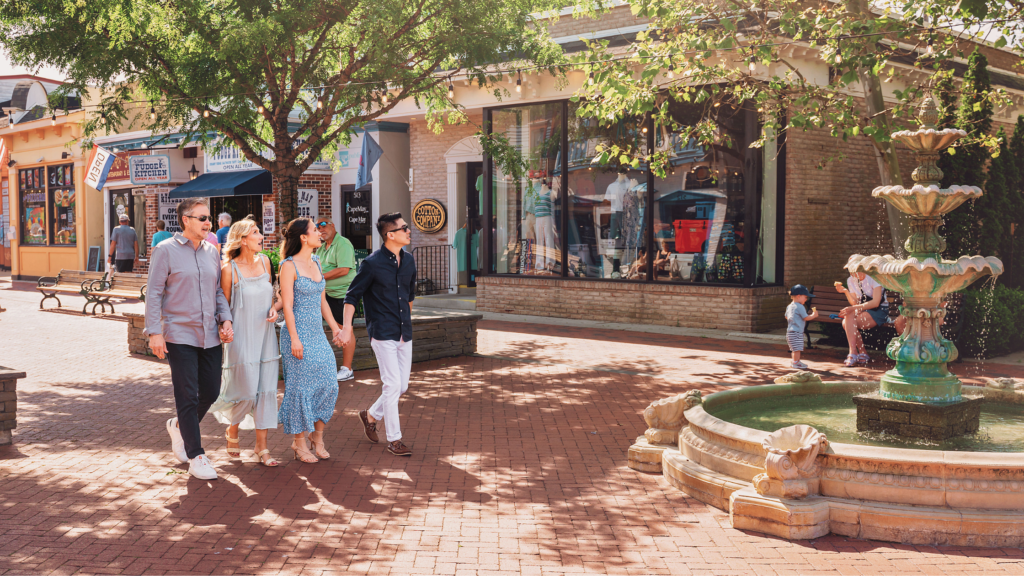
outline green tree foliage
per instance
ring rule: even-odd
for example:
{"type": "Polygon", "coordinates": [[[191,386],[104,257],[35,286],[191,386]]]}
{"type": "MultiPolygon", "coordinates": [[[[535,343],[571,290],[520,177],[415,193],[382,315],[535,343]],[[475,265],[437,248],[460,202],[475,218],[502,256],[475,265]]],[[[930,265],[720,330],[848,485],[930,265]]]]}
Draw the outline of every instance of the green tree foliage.
{"type": "MultiPolygon", "coordinates": [[[[954,126],[967,132],[969,138],[965,144],[950,148],[940,158],[938,165],[944,174],[941,184],[944,189],[954,184],[985,187],[986,164],[990,156],[989,151],[978,141],[987,137],[991,130],[993,109],[987,59],[980,51],[971,53],[961,86],[954,126]]],[[[980,223],[998,218],[999,201],[980,201],[968,204],[946,215],[942,233],[947,243],[945,257],[955,259],[960,256],[978,254],[980,238],[979,233],[980,223]]]]}
{"type": "Polygon", "coordinates": [[[1008,235],[1011,221],[1009,213],[1009,200],[1014,183],[1011,171],[1015,160],[1010,158],[1005,131],[1001,127],[997,134],[1001,142],[998,154],[991,160],[986,176],[985,194],[975,202],[975,212],[979,217],[976,226],[977,253],[983,255],[994,255],[1003,259],[1004,264],[1008,262],[1009,252],[1004,253],[1005,239],[1008,235]]]}
{"type": "Polygon", "coordinates": [[[1008,194],[1006,198],[1006,211],[1009,225],[1005,226],[1004,244],[1001,245],[1000,254],[1005,256],[1004,263],[1009,262],[1008,267],[1002,282],[1016,288],[1024,288],[1024,116],[1018,116],[1015,128],[1008,144],[1008,160],[1006,169],[1008,184],[1008,194]]]}
{"type": "Polygon", "coordinates": [[[203,142],[221,136],[251,161],[274,174],[284,194],[280,215],[285,220],[294,216],[298,178],[317,157],[331,157],[340,142],[347,142],[354,129],[383,115],[404,99],[414,100],[435,129],[445,122],[462,122],[466,119],[448,94],[452,75],[468,75],[477,84],[497,91],[503,72],[486,66],[513,56],[540,68],[559,59],[561,53],[530,14],[551,7],[538,0],[300,0],[6,0],[0,3],[0,38],[15,63],[27,67],[50,65],[66,71],[66,90],[84,91],[90,86],[100,88],[106,119],[98,116],[86,126],[86,137],[139,117],[147,130],[184,130],[203,142]],[[155,109],[155,119],[149,120],[149,109],[155,109]]]}

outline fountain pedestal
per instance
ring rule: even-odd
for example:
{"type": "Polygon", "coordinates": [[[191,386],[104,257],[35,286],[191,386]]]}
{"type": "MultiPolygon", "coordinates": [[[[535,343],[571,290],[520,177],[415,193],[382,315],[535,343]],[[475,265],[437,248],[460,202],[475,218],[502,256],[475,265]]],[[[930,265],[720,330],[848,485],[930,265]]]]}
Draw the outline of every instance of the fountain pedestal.
{"type": "Polygon", "coordinates": [[[966,434],[977,432],[979,427],[981,406],[984,397],[962,397],[957,401],[945,404],[937,404],[889,399],[882,397],[875,393],[853,396],[853,401],[857,408],[857,430],[880,432],[912,438],[940,441],[966,434]]]}

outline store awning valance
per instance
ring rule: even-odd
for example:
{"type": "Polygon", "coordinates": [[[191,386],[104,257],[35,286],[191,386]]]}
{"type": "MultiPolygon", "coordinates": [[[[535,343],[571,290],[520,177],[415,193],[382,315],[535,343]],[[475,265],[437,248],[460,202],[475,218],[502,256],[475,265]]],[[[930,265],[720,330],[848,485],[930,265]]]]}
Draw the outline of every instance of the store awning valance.
{"type": "Polygon", "coordinates": [[[172,199],[180,199],[196,197],[214,197],[260,195],[272,195],[272,176],[267,170],[250,170],[244,171],[202,174],[195,179],[172,190],[168,196],[172,199]]]}

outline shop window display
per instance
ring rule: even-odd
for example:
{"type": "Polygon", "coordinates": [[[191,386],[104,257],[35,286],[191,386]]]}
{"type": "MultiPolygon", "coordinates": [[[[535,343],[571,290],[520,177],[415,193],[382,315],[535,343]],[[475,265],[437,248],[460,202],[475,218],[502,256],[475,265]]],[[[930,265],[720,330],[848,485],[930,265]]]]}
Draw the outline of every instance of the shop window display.
{"type": "Polygon", "coordinates": [[[642,264],[646,243],[646,166],[634,168],[628,165],[601,165],[593,162],[599,148],[616,145],[646,153],[646,139],[642,119],[629,119],[602,124],[591,118],[578,118],[575,114],[576,104],[570,104],[568,139],[569,154],[568,201],[568,273],[570,277],[633,280],[644,280],[647,268],[642,264]]]}
{"type": "Polygon", "coordinates": [[[504,173],[500,167],[492,162],[492,212],[494,219],[493,255],[496,272],[506,274],[545,275],[562,275],[561,197],[562,193],[561,162],[563,134],[563,102],[494,110],[492,114],[491,131],[502,135],[518,149],[527,166],[526,172],[520,176],[504,173]]]}
{"type": "Polygon", "coordinates": [[[670,112],[675,125],[655,127],[655,150],[668,153],[669,165],[665,178],[654,178],[653,219],[655,242],[658,252],[653,269],[657,281],[684,282],[745,283],[744,255],[749,232],[746,228],[747,193],[751,190],[746,181],[745,161],[749,143],[745,139],[745,114],[742,108],[725,105],[712,110],[716,130],[713,142],[700,142],[692,129],[701,119],[704,108],[696,105],[673,104],[670,112]]]}
{"type": "Polygon", "coordinates": [[[22,202],[21,211],[21,244],[47,244],[48,238],[46,211],[46,195],[45,168],[19,169],[19,187],[22,202]]]}
{"type": "Polygon", "coordinates": [[[75,201],[76,202],[73,178],[73,164],[59,166],[52,166],[47,169],[47,180],[50,199],[50,229],[54,239],[54,244],[63,245],[76,245],[75,201]]]}

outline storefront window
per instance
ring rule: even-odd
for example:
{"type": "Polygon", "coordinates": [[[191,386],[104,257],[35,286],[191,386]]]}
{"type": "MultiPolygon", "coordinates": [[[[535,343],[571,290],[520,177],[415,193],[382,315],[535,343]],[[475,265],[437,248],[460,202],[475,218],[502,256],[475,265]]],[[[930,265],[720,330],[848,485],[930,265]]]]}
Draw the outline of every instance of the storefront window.
{"type": "Polygon", "coordinates": [[[593,162],[600,147],[616,146],[646,154],[646,135],[643,130],[644,120],[637,118],[602,124],[591,118],[580,118],[575,115],[576,103],[570,103],[568,139],[569,168],[568,189],[569,211],[568,234],[568,273],[570,277],[640,280],[646,279],[646,209],[647,189],[646,166],[635,168],[617,163],[601,165],[593,162]]]}
{"type": "Polygon", "coordinates": [[[493,256],[497,273],[539,275],[561,275],[562,250],[561,207],[562,184],[561,171],[563,102],[494,110],[492,116],[492,132],[501,134],[519,150],[528,167],[527,173],[519,177],[504,173],[499,166],[492,163],[493,216],[495,228],[493,256]]]}
{"type": "Polygon", "coordinates": [[[755,190],[746,180],[760,176],[746,172],[745,163],[749,143],[745,139],[745,110],[727,105],[712,109],[712,119],[717,127],[713,143],[698,142],[693,128],[703,119],[704,106],[677,103],[672,105],[671,114],[676,126],[658,126],[655,130],[655,148],[668,154],[670,166],[664,178],[655,178],[654,207],[654,274],[657,281],[682,282],[746,283],[744,260],[746,242],[751,233],[746,228],[746,193],[755,190]]]}
{"type": "Polygon", "coordinates": [[[46,184],[44,179],[45,168],[36,168],[19,170],[19,188],[22,200],[21,221],[22,238],[20,243],[27,244],[47,244],[48,237],[47,230],[46,207],[46,184]]]}
{"type": "Polygon", "coordinates": [[[51,213],[50,229],[54,239],[54,244],[67,245],[74,245],[77,240],[76,236],[75,205],[76,200],[73,179],[73,164],[47,167],[47,179],[50,199],[51,213]]]}

